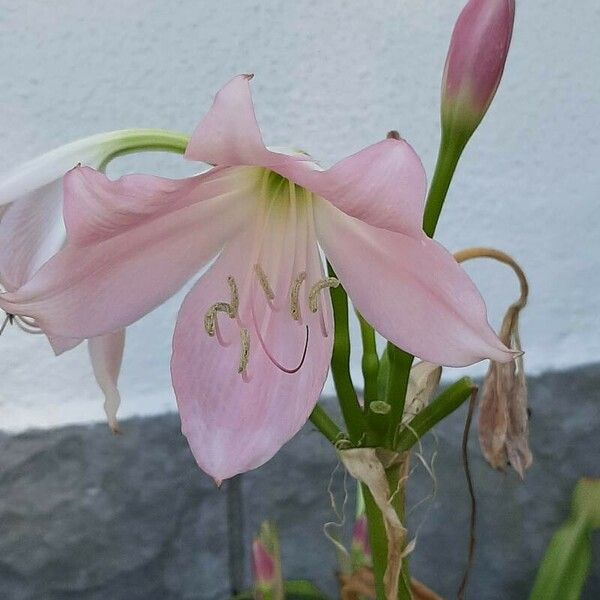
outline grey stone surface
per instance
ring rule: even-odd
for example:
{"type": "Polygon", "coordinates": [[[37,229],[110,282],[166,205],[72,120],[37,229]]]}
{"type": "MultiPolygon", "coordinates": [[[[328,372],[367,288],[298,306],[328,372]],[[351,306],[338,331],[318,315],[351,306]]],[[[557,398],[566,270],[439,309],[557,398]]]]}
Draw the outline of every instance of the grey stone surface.
{"type": "MultiPolygon", "coordinates": [[[[0,598],[8,600],[224,600],[228,594],[225,494],[197,469],[180,431],[177,415],[125,421],[123,436],[113,437],[103,425],[69,427],[48,431],[34,431],[15,436],[0,435],[0,598]]],[[[579,476],[600,476],[600,366],[590,366],[566,373],[551,373],[531,381],[532,439],[535,462],[523,484],[511,473],[504,475],[490,471],[480,458],[472,435],[472,465],[479,503],[478,544],[468,597],[479,600],[525,600],[538,563],[553,531],[567,517],[570,492],[579,476]]],[[[281,530],[285,568],[288,576],[310,578],[334,595],[335,550],[323,535],[323,524],[335,520],[327,490],[330,479],[339,504],[343,498],[343,476],[328,445],[309,425],[268,464],[244,477],[246,539],[264,518],[275,518],[281,530]]],[[[437,428],[437,437],[427,440],[423,454],[428,461],[435,451],[436,492],[434,498],[418,506],[410,516],[411,531],[419,530],[417,550],[411,560],[414,573],[447,598],[454,597],[466,557],[468,501],[459,453],[465,411],[460,411],[437,428]]],[[[415,470],[409,490],[409,506],[413,506],[432,492],[432,480],[422,467],[415,470]]],[[[596,535],[594,571],[582,598],[590,600],[600,597],[600,544],[596,535]]],[[[347,514],[352,514],[353,490],[350,484],[347,514]]]]}

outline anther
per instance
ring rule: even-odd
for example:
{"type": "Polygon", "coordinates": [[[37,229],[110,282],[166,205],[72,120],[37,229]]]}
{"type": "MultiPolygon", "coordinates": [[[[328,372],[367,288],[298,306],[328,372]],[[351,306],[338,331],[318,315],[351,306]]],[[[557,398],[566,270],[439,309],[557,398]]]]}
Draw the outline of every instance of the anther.
{"type": "Polygon", "coordinates": [[[302,283],[305,281],[307,274],[303,270],[296,278],[293,283],[291,288],[290,299],[290,310],[293,320],[299,321],[301,317],[300,311],[299,300],[299,294],[302,283]]]}
{"type": "Polygon", "coordinates": [[[275,295],[269,283],[267,276],[260,265],[256,263],[255,268],[255,272],[262,288],[266,296],[269,301],[273,301],[275,299],[275,295]]]}
{"type": "Polygon", "coordinates": [[[204,326],[207,333],[211,337],[215,335],[216,329],[216,320],[218,312],[223,312],[231,316],[232,310],[231,306],[227,303],[223,302],[219,302],[212,305],[208,310],[204,317],[204,326]]]}
{"type": "Polygon", "coordinates": [[[241,374],[245,372],[248,365],[249,360],[250,344],[250,339],[249,332],[247,328],[241,328],[240,331],[240,339],[241,347],[238,371],[241,374]]]}
{"type": "Polygon", "coordinates": [[[319,293],[323,290],[329,288],[337,288],[340,283],[338,279],[334,277],[327,277],[316,282],[312,287],[309,294],[309,307],[312,313],[316,313],[318,310],[318,305],[319,293]]]}
{"type": "Polygon", "coordinates": [[[238,313],[239,307],[239,298],[238,289],[235,280],[233,276],[228,276],[227,280],[230,288],[231,300],[230,298],[229,309],[230,307],[229,314],[230,318],[236,318],[238,313]]]}

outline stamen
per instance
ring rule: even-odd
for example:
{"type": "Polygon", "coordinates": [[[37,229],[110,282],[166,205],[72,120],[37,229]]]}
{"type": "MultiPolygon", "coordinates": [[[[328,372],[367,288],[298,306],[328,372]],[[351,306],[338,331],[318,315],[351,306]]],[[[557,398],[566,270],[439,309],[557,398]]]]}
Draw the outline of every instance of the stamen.
{"type": "Polygon", "coordinates": [[[275,299],[275,295],[270,285],[267,277],[259,263],[257,264],[255,266],[255,271],[260,284],[266,296],[269,301],[273,301],[275,299]]]}
{"type": "Polygon", "coordinates": [[[212,337],[215,335],[216,327],[216,320],[218,312],[223,312],[231,316],[232,310],[230,304],[223,302],[217,302],[210,307],[204,317],[204,326],[206,331],[208,335],[212,337]]]}
{"type": "Polygon", "coordinates": [[[318,305],[319,293],[323,290],[329,288],[337,288],[340,283],[338,279],[334,277],[326,277],[316,282],[312,287],[309,294],[309,307],[312,313],[316,313],[318,310],[318,305]]]}
{"type": "Polygon", "coordinates": [[[241,374],[245,372],[248,365],[249,360],[250,344],[250,339],[249,332],[247,328],[241,328],[240,331],[240,337],[241,349],[238,369],[238,373],[241,374]]]}
{"type": "Polygon", "coordinates": [[[298,365],[293,368],[288,368],[279,363],[268,349],[260,331],[253,305],[251,303],[251,313],[254,326],[260,344],[263,350],[271,362],[282,371],[289,374],[293,374],[299,371],[305,360],[307,352],[309,336],[309,329],[306,325],[305,342],[301,359],[298,365]]]}
{"type": "Polygon", "coordinates": [[[44,333],[34,320],[28,321],[24,319],[20,316],[15,316],[12,322],[16,324],[18,328],[25,332],[30,334],[39,335],[44,333]]]}
{"type": "Polygon", "coordinates": [[[302,283],[304,282],[307,276],[306,272],[302,271],[296,278],[293,283],[291,288],[290,301],[290,310],[293,320],[299,321],[301,317],[299,301],[299,294],[302,283]]]}
{"type": "Polygon", "coordinates": [[[231,297],[230,302],[230,310],[229,314],[230,318],[236,318],[238,313],[239,307],[239,297],[237,285],[233,276],[228,276],[227,280],[230,288],[231,297]]]}
{"type": "Polygon", "coordinates": [[[2,335],[2,334],[9,323],[10,322],[12,322],[12,315],[8,313],[7,313],[5,318],[1,326],[0,327],[0,335],[2,335]]]}

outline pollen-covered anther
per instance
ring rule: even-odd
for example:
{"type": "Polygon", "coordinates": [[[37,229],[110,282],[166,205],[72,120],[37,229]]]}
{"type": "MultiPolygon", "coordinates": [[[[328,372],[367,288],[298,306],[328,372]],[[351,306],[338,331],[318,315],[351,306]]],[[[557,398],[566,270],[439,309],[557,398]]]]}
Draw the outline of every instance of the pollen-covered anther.
{"type": "Polygon", "coordinates": [[[334,277],[328,277],[320,280],[315,283],[312,287],[309,294],[309,307],[311,312],[315,313],[318,311],[318,307],[319,293],[323,290],[329,288],[337,288],[340,283],[338,279],[334,277]]]}
{"type": "Polygon", "coordinates": [[[247,328],[241,328],[240,331],[240,342],[241,346],[239,364],[237,372],[241,374],[245,372],[248,365],[249,360],[250,346],[250,337],[249,332],[247,328]]]}
{"type": "Polygon", "coordinates": [[[237,285],[235,280],[233,276],[228,276],[227,281],[230,288],[230,292],[231,296],[229,306],[229,314],[230,318],[236,318],[238,313],[239,307],[239,295],[237,285]]]}
{"type": "Polygon", "coordinates": [[[300,307],[299,302],[299,294],[302,283],[306,280],[307,274],[303,270],[296,278],[293,283],[291,287],[290,298],[290,311],[293,319],[297,321],[301,319],[300,307]]]}
{"type": "Polygon", "coordinates": [[[215,335],[216,331],[217,322],[216,321],[218,312],[224,312],[230,317],[232,313],[232,308],[230,304],[223,302],[217,302],[210,307],[204,317],[204,326],[207,333],[211,337],[215,335]]]}
{"type": "Polygon", "coordinates": [[[259,282],[266,296],[269,301],[273,301],[275,299],[275,295],[271,287],[267,276],[262,268],[260,264],[256,264],[254,268],[259,282]]]}

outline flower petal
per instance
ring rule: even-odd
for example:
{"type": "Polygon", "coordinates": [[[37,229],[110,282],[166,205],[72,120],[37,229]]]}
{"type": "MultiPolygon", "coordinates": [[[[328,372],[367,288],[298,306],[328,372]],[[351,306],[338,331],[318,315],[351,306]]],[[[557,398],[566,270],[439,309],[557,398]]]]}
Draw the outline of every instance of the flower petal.
{"type": "Polygon", "coordinates": [[[120,330],[107,334],[92,338],[88,342],[88,349],[96,381],[103,392],[105,397],[104,408],[111,430],[115,433],[119,431],[118,421],[116,416],[121,400],[117,384],[122,362],[125,340],[125,330],[120,330]]]}
{"type": "Polygon", "coordinates": [[[82,247],[69,244],[38,271],[36,275],[17,291],[0,295],[0,308],[8,312],[32,317],[47,334],[71,337],[90,338],[123,328],[156,307],[181,288],[192,275],[212,258],[249,217],[256,205],[241,193],[233,193],[226,198],[220,197],[189,206],[144,223],[108,239],[82,247]]]}
{"type": "Polygon", "coordinates": [[[64,218],[69,240],[79,245],[97,243],[150,220],[201,201],[228,195],[252,181],[248,169],[240,168],[228,169],[212,168],[209,172],[185,179],[176,180],[148,175],[127,175],[113,181],[101,173],[89,167],[78,167],[68,172],[64,178],[64,218]]]}
{"type": "Polygon", "coordinates": [[[255,165],[262,164],[269,154],[262,139],[253,106],[249,83],[251,75],[238,75],[231,80],[217,93],[211,108],[192,135],[185,154],[186,158],[216,165],[255,165]]]}
{"type": "Polygon", "coordinates": [[[420,236],[422,232],[422,221],[427,184],[425,172],[420,159],[410,145],[403,140],[387,139],[368,147],[338,163],[326,171],[309,169],[307,164],[291,160],[282,173],[314,193],[325,198],[335,206],[347,214],[375,226],[411,235],[420,236]]]}
{"type": "Polygon", "coordinates": [[[488,358],[502,362],[510,361],[514,356],[498,338],[487,321],[485,304],[473,283],[448,252],[441,246],[424,235],[419,239],[371,226],[345,214],[322,200],[315,204],[317,211],[317,231],[319,241],[356,308],[387,340],[424,360],[445,366],[464,366],[488,358]]]}
{"type": "Polygon", "coordinates": [[[6,290],[14,291],[22,285],[52,256],[64,245],[65,235],[62,219],[62,197],[60,181],[55,181],[27,194],[7,207],[0,220],[0,282],[6,290]]]}
{"type": "MultiPolygon", "coordinates": [[[[327,374],[333,336],[323,337],[318,316],[305,310],[302,324],[292,320],[288,312],[287,327],[283,322],[283,309],[271,322],[274,312],[266,307],[264,296],[261,311],[259,304],[263,290],[259,289],[255,302],[258,312],[258,327],[266,344],[281,361],[298,361],[305,341],[305,323],[309,328],[308,346],[302,367],[294,373],[286,373],[277,368],[264,352],[255,327],[249,320],[247,311],[240,314],[241,325],[249,329],[250,347],[246,382],[237,371],[240,354],[240,322],[223,315],[219,318],[220,334],[225,346],[215,337],[209,337],[202,325],[202,318],[212,304],[229,299],[228,276],[234,276],[242,290],[252,273],[252,235],[248,234],[229,243],[217,261],[188,294],[180,311],[173,341],[172,376],[182,422],[182,430],[200,467],[218,482],[261,465],[272,457],[304,424],[317,401],[327,374]]],[[[318,259],[316,245],[313,241],[307,261],[310,266],[307,281],[315,277],[314,266],[318,259]]],[[[273,289],[277,300],[282,288],[274,282],[273,289]]],[[[303,283],[306,299],[308,286],[303,283]]]]}
{"type": "Polygon", "coordinates": [[[50,151],[34,159],[22,164],[0,177],[0,205],[9,203],[42,187],[60,178],[69,170],[79,163],[97,166],[104,158],[120,149],[131,146],[132,141],[139,143],[140,138],[148,137],[148,130],[120,130],[90,136],[64,145],[50,151]]]}

